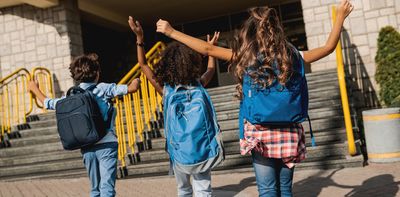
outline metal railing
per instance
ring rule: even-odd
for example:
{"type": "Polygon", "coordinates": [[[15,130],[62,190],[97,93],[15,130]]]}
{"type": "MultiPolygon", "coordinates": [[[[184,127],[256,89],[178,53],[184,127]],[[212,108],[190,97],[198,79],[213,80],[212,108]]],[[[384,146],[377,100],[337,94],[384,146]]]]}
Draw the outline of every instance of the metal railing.
{"type": "MultiPolygon", "coordinates": [[[[128,94],[121,97],[115,98],[115,106],[117,110],[116,123],[116,131],[118,138],[119,147],[118,148],[118,159],[120,160],[121,164],[120,170],[122,175],[127,175],[125,158],[128,157],[131,164],[133,164],[140,161],[140,157],[139,152],[148,149],[152,149],[151,138],[160,137],[159,129],[161,128],[162,120],[162,97],[157,93],[144,74],[142,74],[139,64],[136,64],[119,82],[118,84],[128,84],[134,79],[139,77],[141,81],[140,90],[134,93],[128,94]]],[[[164,50],[165,46],[162,42],[157,42],[146,54],[148,65],[153,69],[153,65],[159,61],[161,52],[164,50]]]]}
{"type": "MultiPolygon", "coordinates": [[[[346,132],[348,144],[348,150],[349,154],[353,156],[356,154],[356,150],[354,138],[353,129],[351,118],[350,110],[347,92],[345,77],[345,74],[343,60],[342,49],[341,42],[339,41],[336,47],[336,53],[337,69],[339,85],[342,104],[343,112],[345,123],[346,132]]],[[[332,6],[332,22],[334,23],[336,20],[336,6],[332,6]]]]}
{"type": "Polygon", "coordinates": [[[34,107],[34,100],[31,93],[27,93],[27,84],[29,80],[34,79],[39,82],[39,88],[46,93],[53,96],[53,84],[51,75],[49,70],[45,68],[41,67],[35,67],[31,74],[26,68],[21,68],[17,70],[5,77],[0,80],[0,126],[1,124],[0,143],[4,143],[10,138],[19,137],[18,130],[23,129],[27,116],[33,111],[34,107]],[[41,79],[45,76],[46,80],[41,79]]]}

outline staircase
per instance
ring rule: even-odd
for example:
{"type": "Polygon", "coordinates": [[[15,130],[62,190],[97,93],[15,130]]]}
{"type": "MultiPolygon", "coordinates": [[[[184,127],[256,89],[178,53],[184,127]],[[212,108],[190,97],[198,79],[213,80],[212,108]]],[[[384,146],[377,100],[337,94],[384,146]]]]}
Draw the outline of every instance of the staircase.
{"type": "MultiPolygon", "coordinates": [[[[80,151],[64,151],[58,137],[54,112],[36,115],[39,118],[30,118],[37,121],[29,122],[30,129],[19,131],[21,138],[10,140],[11,148],[0,149],[0,180],[16,180],[46,178],[65,178],[87,176],[82,161],[80,151]]],[[[363,160],[361,156],[350,157],[347,152],[346,133],[344,127],[336,70],[327,70],[322,72],[315,72],[307,75],[310,96],[309,113],[312,123],[314,135],[317,143],[317,147],[310,147],[310,139],[308,122],[303,125],[306,131],[307,153],[307,159],[296,167],[296,170],[337,168],[362,166],[363,160]]],[[[215,170],[246,168],[251,167],[251,157],[239,155],[238,121],[239,102],[233,97],[235,90],[234,85],[209,89],[207,89],[214,103],[217,113],[217,117],[222,130],[225,148],[227,154],[224,163],[215,170]]],[[[169,168],[168,154],[164,151],[165,140],[161,138],[152,139],[152,149],[140,152],[140,162],[127,166],[128,177],[138,177],[160,175],[167,175],[169,168]]]]}

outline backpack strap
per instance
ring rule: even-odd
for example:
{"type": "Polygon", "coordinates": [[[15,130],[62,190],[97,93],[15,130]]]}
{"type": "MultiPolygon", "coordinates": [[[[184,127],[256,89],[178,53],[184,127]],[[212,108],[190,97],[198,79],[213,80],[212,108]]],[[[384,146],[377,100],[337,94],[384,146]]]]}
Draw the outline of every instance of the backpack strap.
{"type": "Polygon", "coordinates": [[[315,137],[314,136],[312,130],[311,121],[309,116],[307,114],[307,118],[309,123],[310,132],[311,140],[312,147],[315,147],[316,145],[315,137]]]}
{"type": "Polygon", "coordinates": [[[68,98],[68,96],[80,93],[84,93],[86,91],[78,86],[74,86],[69,89],[68,90],[66,95],[68,98]]]}
{"type": "Polygon", "coordinates": [[[97,86],[97,84],[92,84],[94,85],[91,85],[87,88],[85,89],[88,91],[93,91],[97,86]]]}
{"type": "Polygon", "coordinates": [[[244,101],[240,101],[239,117],[238,122],[239,120],[239,135],[240,139],[244,139],[244,119],[242,106],[243,106],[242,102],[244,101]]]}

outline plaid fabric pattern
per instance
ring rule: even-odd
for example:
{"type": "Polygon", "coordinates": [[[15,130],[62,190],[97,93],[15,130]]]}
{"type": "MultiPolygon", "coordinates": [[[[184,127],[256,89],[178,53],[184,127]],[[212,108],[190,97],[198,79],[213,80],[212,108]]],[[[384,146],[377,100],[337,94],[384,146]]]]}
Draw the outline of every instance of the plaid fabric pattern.
{"type": "Polygon", "coordinates": [[[242,155],[251,154],[252,150],[259,152],[265,157],[270,158],[281,158],[286,165],[291,169],[295,164],[300,162],[305,159],[306,150],[305,141],[305,137],[304,130],[301,124],[297,124],[285,127],[257,125],[253,125],[248,122],[245,122],[244,127],[244,131],[245,139],[240,139],[240,150],[242,155]]]}

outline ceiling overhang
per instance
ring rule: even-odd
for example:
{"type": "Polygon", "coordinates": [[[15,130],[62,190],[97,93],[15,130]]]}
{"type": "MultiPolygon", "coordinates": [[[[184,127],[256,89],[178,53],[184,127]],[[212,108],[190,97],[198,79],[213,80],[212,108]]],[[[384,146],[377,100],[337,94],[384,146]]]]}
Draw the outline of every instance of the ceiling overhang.
{"type": "Polygon", "coordinates": [[[0,8],[13,6],[23,4],[27,4],[40,8],[47,8],[53,6],[58,5],[59,1],[57,0],[1,0],[0,3],[0,8]]]}

